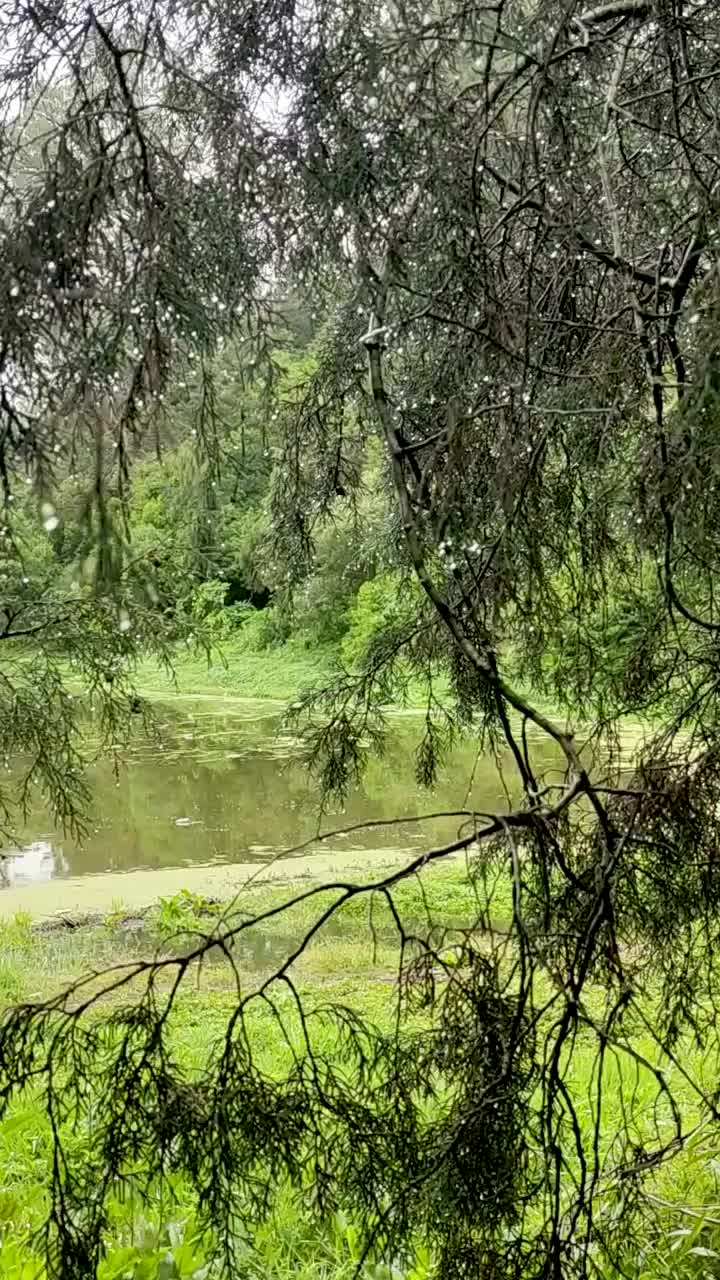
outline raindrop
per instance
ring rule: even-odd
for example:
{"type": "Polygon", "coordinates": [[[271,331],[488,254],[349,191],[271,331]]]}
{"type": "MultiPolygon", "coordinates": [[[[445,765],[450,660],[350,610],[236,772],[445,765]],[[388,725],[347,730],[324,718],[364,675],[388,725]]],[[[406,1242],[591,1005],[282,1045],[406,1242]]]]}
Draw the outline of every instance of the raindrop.
{"type": "Polygon", "coordinates": [[[54,509],[51,504],[46,502],[42,504],[41,511],[43,519],[43,524],[46,531],[51,532],[55,530],[59,524],[59,519],[56,514],[54,509]]]}

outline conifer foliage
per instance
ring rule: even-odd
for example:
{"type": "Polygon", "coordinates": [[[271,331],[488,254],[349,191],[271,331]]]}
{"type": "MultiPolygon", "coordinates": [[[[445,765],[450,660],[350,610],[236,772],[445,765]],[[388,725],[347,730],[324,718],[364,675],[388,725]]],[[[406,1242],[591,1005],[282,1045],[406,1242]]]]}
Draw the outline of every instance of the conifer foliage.
{"type": "MultiPolygon", "coordinates": [[[[204,362],[230,332],[260,364],[271,340],[274,302],[289,282],[326,321],[312,372],[281,409],[283,452],[272,490],[277,546],[291,589],[338,497],[359,497],[359,452],[379,440],[394,519],[388,537],[413,607],[390,614],[357,670],[304,700],[309,752],[325,787],[343,791],[383,732],[382,705],[410,668],[427,685],[429,712],[418,772],[430,783],[444,743],[460,728],[509,751],[515,767],[503,811],[458,815],[458,838],[373,884],[335,883],[308,935],[258,990],[242,990],[215,1056],[191,1082],[174,1061],[168,1019],[179,988],[208,952],[233,962],[233,945],[262,920],[242,918],[201,939],[189,954],[108,973],[102,991],[138,990],[112,1017],[96,1011],[97,983],[10,1013],[0,1035],[2,1104],[31,1082],[44,1089],[56,1144],[46,1246],[51,1277],[95,1276],[112,1197],[124,1179],[149,1190],[172,1172],[191,1179],[226,1275],[240,1274],[239,1249],[287,1181],[312,1193],[318,1215],[341,1206],[362,1225],[366,1257],[409,1263],[419,1240],[429,1242],[438,1277],[565,1277],[625,1273],[647,1229],[652,1175],[698,1133],[719,1133],[715,1086],[692,1080],[698,1104],[685,1116],[654,1053],[682,1072],[682,1038],[695,1035],[717,1053],[720,766],[718,331],[720,320],[720,15],[714,0],[496,0],[495,4],[312,0],[114,0],[93,4],[4,2],[1,80],[6,115],[0,151],[0,471],[8,498],[21,469],[51,494],[54,470],[84,438],[114,440],[120,476],[129,436],[160,426],[167,379],[186,362],[204,362]],[[399,940],[398,1021],[389,1037],[342,1008],[309,1009],[295,987],[291,963],[342,904],[360,899],[386,904],[399,940]],[[393,901],[398,882],[461,850],[476,889],[477,919],[448,956],[441,918],[411,931],[393,901]],[[269,1077],[245,1028],[249,1009],[289,991],[307,1044],[283,1078],[269,1077]],[[654,1083],[654,1136],[633,1097],[620,1116],[608,1098],[619,1079],[641,1071],[654,1083]],[[622,716],[644,714],[656,728],[640,749],[620,752],[622,716]],[[513,919],[501,934],[490,928],[492,884],[510,885],[513,919]],[[579,1102],[572,1067],[579,1053],[595,1053],[591,1092],[579,1102]],[[531,746],[538,735],[555,743],[559,769],[540,777],[531,746]],[[318,1053],[311,1026],[320,1018],[336,1028],[339,1057],[318,1053]],[[67,1118],[93,1126],[92,1155],[67,1145],[67,1118]],[[433,678],[450,670],[454,704],[436,707],[433,678]],[[51,90],[56,96],[36,167],[38,113],[51,90]]],[[[92,497],[102,535],[103,486],[92,497]]]]}

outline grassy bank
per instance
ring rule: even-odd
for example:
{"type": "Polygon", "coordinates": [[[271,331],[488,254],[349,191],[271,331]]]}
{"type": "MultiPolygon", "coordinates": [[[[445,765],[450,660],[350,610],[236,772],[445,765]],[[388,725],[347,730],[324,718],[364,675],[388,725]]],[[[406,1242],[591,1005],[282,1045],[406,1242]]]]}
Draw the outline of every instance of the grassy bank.
{"type": "Polygon", "coordinates": [[[140,691],[145,694],[167,694],[171,693],[281,699],[291,699],[307,686],[329,679],[333,668],[334,653],[330,647],[323,647],[302,638],[294,638],[279,646],[265,649],[254,649],[239,633],[213,649],[210,654],[187,646],[179,646],[173,656],[173,672],[172,676],[155,660],[147,658],[138,664],[136,679],[140,691]]]}
{"type": "MultiPolygon", "coordinates": [[[[198,932],[213,928],[226,906],[181,892],[138,915],[120,906],[108,915],[72,928],[57,922],[39,927],[22,915],[0,927],[0,995],[4,1003],[47,998],[82,974],[152,954],[184,954],[198,932]]],[[[309,1008],[339,1000],[385,1030],[393,1025],[398,969],[397,935],[388,912],[374,902],[371,943],[367,898],[345,905],[340,916],[308,946],[292,967],[293,982],[309,1008]]],[[[189,1074],[206,1063],[237,1002],[237,982],[244,990],[259,983],[292,953],[333,895],[327,891],[248,931],[233,949],[234,969],[221,959],[189,975],[172,1013],[172,1045],[189,1074]]],[[[663,1280],[682,1275],[698,1280],[717,1275],[720,1261],[720,1222],[717,1161],[700,1140],[655,1174],[651,1185],[660,1213],[648,1226],[643,1258],[625,1260],[632,1280],[663,1280]]],[[[175,1178],[170,1198],[133,1203],[132,1196],[114,1204],[108,1229],[108,1252],[98,1271],[99,1280],[212,1280],[207,1265],[209,1245],[198,1224],[187,1184],[175,1178]]],[[[40,1096],[28,1096],[13,1104],[0,1129],[0,1276],[7,1280],[43,1280],[45,1273],[31,1239],[44,1217],[51,1152],[48,1122],[40,1096]]],[[[288,1191],[282,1194],[273,1218],[256,1238],[257,1256],[248,1257],[246,1275],[256,1280],[348,1280],[355,1275],[360,1245],[352,1224],[339,1215],[320,1223],[303,1208],[302,1200],[288,1191]]],[[[441,917],[450,928],[462,929],[474,919],[476,903],[463,861],[426,870],[422,887],[411,881],[399,887],[396,904],[407,926],[426,929],[428,916],[441,917]]],[[[290,992],[280,989],[274,1001],[290,1032],[288,1041],[267,1006],[257,1006],[250,1032],[270,1076],[283,1072],[303,1043],[290,992]]],[[[651,1134],[658,1117],[655,1099],[657,1084],[652,1072],[639,1070],[624,1079],[618,1074],[606,1114],[608,1144],[627,1106],[651,1134]]],[[[308,882],[263,884],[260,880],[232,908],[254,915],[271,910],[308,888],[308,882]]],[[[578,1043],[566,1085],[581,1105],[594,1090],[595,1051],[578,1043]]],[[[639,1028],[632,1044],[647,1061],[661,1067],[677,1096],[693,1108],[682,1077],[668,1061],[659,1061],[652,1041],[639,1028]]],[[[426,1280],[431,1269],[421,1244],[413,1267],[398,1272],[365,1265],[362,1280],[426,1280]]],[[[697,1046],[686,1045],[682,1051],[683,1070],[708,1079],[715,1067],[697,1046]]],[[[323,1022],[312,1032],[314,1047],[333,1058],[338,1048],[330,1025],[323,1022]]],[[[509,913],[509,891],[500,885],[493,920],[501,930],[509,913]]],[[[99,1003],[100,1012],[111,1010],[128,996],[108,990],[99,1003]]],[[[603,1280],[615,1280],[616,1273],[605,1272],[603,1280]]],[[[90,1140],[77,1132],[77,1144],[90,1140]]]]}
{"type": "MultiPolygon", "coordinates": [[[[166,697],[173,694],[221,698],[268,699],[290,702],[305,690],[331,684],[339,669],[339,650],[337,645],[319,642],[310,635],[301,633],[280,644],[259,648],[255,630],[246,628],[213,644],[209,650],[183,643],[176,646],[171,656],[172,671],[151,657],[145,657],[135,666],[134,677],[137,689],[145,697],[166,697]]],[[[571,720],[576,731],[579,723],[545,693],[511,679],[517,690],[536,710],[561,725],[569,725],[571,720]]],[[[428,696],[426,684],[415,676],[408,679],[402,691],[402,700],[390,704],[390,710],[425,711],[428,696]]],[[[663,713],[646,720],[638,715],[620,717],[616,723],[633,735],[663,723],[663,713]]],[[[435,672],[432,690],[434,704],[445,699],[451,707],[454,701],[447,676],[435,672]]]]}
{"type": "MultiPolygon", "coordinates": [[[[257,648],[251,639],[239,633],[218,643],[207,653],[201,649],[179,644],[172,655],[172,673],[151,658],[145,658],[137,664],[135,678],[138,689],[145,697],[172,694],[263,699],[291,700],[304,690],[331,682],[338,665],[337,648],[302,635],[293,637],[284,643],[266,648],[257,648]]],[[[403,705],[420,708],[425,705],[425,692],[419,681],[409,681],[403,705]]],[[[438,680],[434,688],[435,697],[442,692],[444,681],[438,680]]]]}
{"type": "MultiPolygon", "coordinates": [[[[298,635],[281,644],[266,648],[257,648],[251,635],[246,637],[241,632],[219,642],[209,652],[184,644],[178,645],[172,655],[172,672],[150,657],[143,658],[135,667],[135,682],[140,693],[147,697],[173,695],[291,700],[310,687],[320,687],[331,681],[338,668],[337,646],[320,644],[310,637],[298,635]]],[[[402,709],[424,709],[427,702],[427,690],[421,681],[411,678],[403,692],[402,709]]],[[[557,714],[562,722],[565,717],[546,699],[527,689],[527,695],[538,709],[549,715],[557,714]]],[[[445,677],[437,676],[433,683],[433,698],[442,698],[449,688],[445,677]]]]}

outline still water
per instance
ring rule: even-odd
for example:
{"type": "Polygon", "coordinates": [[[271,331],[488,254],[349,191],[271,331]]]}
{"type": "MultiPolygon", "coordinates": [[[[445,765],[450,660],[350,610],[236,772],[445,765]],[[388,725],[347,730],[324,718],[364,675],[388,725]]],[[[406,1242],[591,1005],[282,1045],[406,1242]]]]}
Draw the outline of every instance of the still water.
{"type": "MultiPolygon", "coordinates": [[[[374,819],[411,818],[430,811],[473,807],[483,810],[500,810],[508,804],[503,778],[513,779],[510,760],[496,762],[491,755],[480,756],[473,742],[461,743],[448,759],[432,794],[418,788],[414,780],[414,754],[423,728],[420,716],[400,715],[391,719],[387,748],[382,758],[371,760],[363,783],[352,789],[343,806],[334,805],[321,818],[317,787],[301,761],[299,740],[283,728],[279,706],[261,701],[179,699],[155,706],[158,739],[139,733],[124,752],[117,776],[111,759],[99,759],[89,770],[94,801],[87,833],[82,843],[49,827],[47,810],[39,803],[13,841],[2,849],[3,887],[8,888],[66,878],[198,865],[263,863],[324,830],[374,819]]],[[[359,852],[411,848],[453,836],[457,819],[363,829],[333,840],[334,847],[359,852]]],[[[558,762],[547,745],[534,747],[538,759],[550,772],[558,762]]]]}

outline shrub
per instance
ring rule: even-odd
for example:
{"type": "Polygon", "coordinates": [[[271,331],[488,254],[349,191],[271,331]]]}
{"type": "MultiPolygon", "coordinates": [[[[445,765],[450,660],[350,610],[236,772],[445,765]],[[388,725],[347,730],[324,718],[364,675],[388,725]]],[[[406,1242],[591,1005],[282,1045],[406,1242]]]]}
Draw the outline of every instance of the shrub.
{"type": "Polygon", "coordinates": [[[359,589],[347,612],[348,627],[341,644],[341,656],[344,663],[351,668],[361,664],[374,638],[392,621],[397,621],[403,608],[400,575],[394,572],[380,575],[362,584],[359,589]]]}

